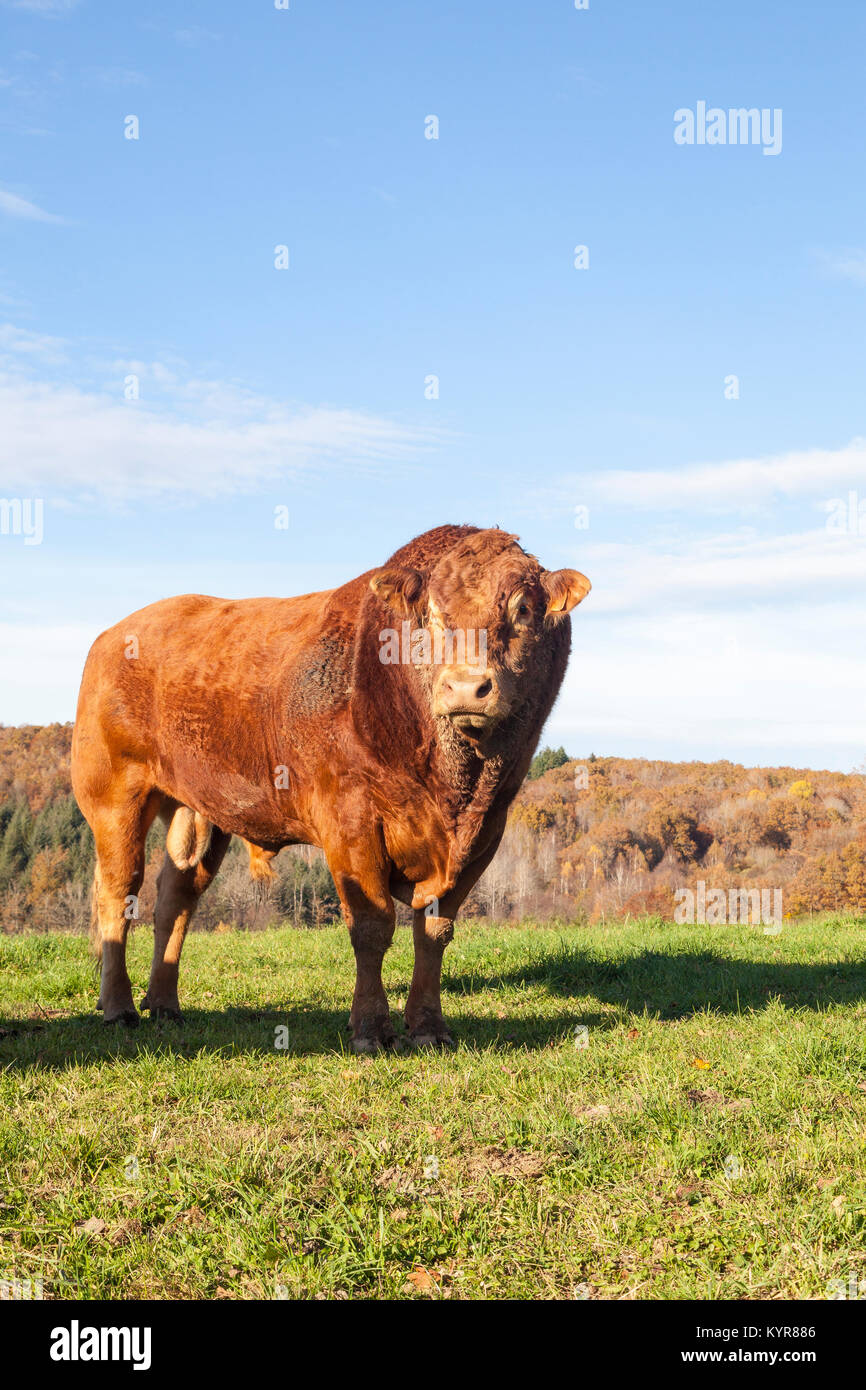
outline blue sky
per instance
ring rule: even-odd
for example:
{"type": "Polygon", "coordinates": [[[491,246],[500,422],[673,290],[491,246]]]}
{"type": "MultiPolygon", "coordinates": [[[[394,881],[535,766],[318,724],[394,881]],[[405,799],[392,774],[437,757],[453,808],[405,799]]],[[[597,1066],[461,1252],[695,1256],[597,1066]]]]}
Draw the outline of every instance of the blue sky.
{"type": "Polygon", "coordinates": [[[833,498],[866,510],[864,311],[866,272],[862,63],[866,10],[860,3],[610,3],[382,3],[174,1],[133,7],[89,0],[0,0],[0,497],[44,499],[43,543],[0,534],[0,722],[71,719],[81,666],[92,636],[134,608],[173,592],[292,593],[331,586],[381,561],[411,535],[446,520],[506,526],[549,566],[576,564],[595,586],[574,620],[575,657],[546,736],[574,751],[852,768],[866,759],[866,522],[827,529],[833,498]],[[782,110],[782,150],[674,143],[674,112],[698,105],[782,110]],[[289,507],[289,529],[274,529],[274,506],[289,507]],[[575,246],[589,247],[589,269],[574,269],[575,246]],[[289,269],[274,268],[276,246],[289,247],[289,269]],[[123,136],[128,115],[139,118],[139,139],[123,136]],[[428,376],[439,377],[439,399],[424,398],[428,376]],[[424,138],[429,115],[439,118],[439,139],[424,138]],[[739,398],[725,398],[728,376],[739,378],[739,398]],[[590,509],[587,529],[574,527],[579,505],[590,509]],[[132,375],[140,398],[124,399],[132,375]]]}

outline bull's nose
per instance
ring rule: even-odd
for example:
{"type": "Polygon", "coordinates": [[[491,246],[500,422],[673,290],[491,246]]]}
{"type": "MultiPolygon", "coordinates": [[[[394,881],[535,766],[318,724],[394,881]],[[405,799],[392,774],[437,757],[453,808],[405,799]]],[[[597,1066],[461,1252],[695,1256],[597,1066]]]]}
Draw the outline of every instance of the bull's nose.
{"type": "Polygon", "coordinates": [[[466,673],[453,672],[443,676],[439,684],[438,697],[439,712],[450,715],[461,714],[483,714],[494,694],[494,681],[488,673],[475,671],[466,673]]]}

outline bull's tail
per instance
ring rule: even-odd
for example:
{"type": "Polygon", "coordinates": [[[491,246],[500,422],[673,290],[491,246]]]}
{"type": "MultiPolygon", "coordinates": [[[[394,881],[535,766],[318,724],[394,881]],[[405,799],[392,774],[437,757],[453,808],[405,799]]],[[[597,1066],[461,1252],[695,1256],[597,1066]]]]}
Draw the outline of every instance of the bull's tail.
{"type": "Polygon", "coordinates": [[[91,950],[94,956],[97,968],[101,967],[102,953],[102,939],[99,926],[98,911],[99,879],[98,865],[95,870],[91,890],[90,909],[89,941],[91,950]]]}
{"type": "Polygon", "coordinates": [[[268,885],[277,877],[270,862],[274,855],[274,851],[267,851],[244,840],[249,856],[249,871],[251,879],[257,884],[268,885]]]}

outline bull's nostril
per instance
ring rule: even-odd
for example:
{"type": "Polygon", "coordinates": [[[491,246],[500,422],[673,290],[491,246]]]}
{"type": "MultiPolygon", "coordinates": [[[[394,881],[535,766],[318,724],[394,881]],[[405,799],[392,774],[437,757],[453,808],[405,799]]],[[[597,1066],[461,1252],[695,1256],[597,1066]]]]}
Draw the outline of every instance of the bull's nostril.
{"type": "Polygon", "coordinates": [[[492,681],[489,678],[477,687],[475,694],[477,699],[483,699],[490,695],[492,691],[492,681]]]}

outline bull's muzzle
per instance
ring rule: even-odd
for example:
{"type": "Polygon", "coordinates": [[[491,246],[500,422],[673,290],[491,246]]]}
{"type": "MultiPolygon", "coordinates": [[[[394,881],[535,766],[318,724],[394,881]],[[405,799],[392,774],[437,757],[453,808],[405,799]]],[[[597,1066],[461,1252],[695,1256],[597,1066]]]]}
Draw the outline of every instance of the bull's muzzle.
{"type": "Polygon", "coordinates": [[[437,679],[434,691],[433,714],[448,717],[459,731],[472,735],[482,732],[503,715],[501,692],[494,672],[490,668],[468,667],[446,667],[437,679]]]}

